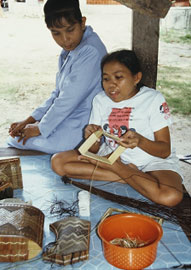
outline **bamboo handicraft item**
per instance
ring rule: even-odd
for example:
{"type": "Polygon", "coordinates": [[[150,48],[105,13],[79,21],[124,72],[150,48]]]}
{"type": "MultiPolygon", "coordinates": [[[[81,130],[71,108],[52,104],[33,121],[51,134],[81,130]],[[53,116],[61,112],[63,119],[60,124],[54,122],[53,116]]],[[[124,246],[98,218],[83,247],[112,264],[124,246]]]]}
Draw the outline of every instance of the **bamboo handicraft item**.
{"type": "Polygon", "coordinates": [[[78,150],[83,155],[102,162],[112,165],[117,159],[124,151],[126,148],[120,145],[117,148],[108,158],[102,156],[98,156],[97,154],[92,153],[88,151],[95,142],[103,135],[104,135],[113,139],[116,141],[117,141],[121,140],[116,136],[112,135],[101,130],[94,132],[80,147],[78,150]]]}
{"type": "Polygon", "coordinates": [[[42,249],[43,232],[44,218],[44,214],[37,208],[32,206],[25,203],[0,203],[0,262],[14,262],[26,260],[31,259],[38,255],[42,249]]]}
{"type": "Polygon", "coordinates": [[[22,175],[20,163],[20,158],[18,157],[10,157],[6,158],[2,157],[4,158],[0,158],[0,180],[6,183],[10,183],[10,186],[14,189],[21,189],[23,188],[22,175]]]}
{"type": "Polygon", "coordinates": [[[7,198],[13,198],[13,192],[12,185],[10,183],[0,179],[0,200],[7,198]]]}
{"type": "Polygon", "coordinates": [[[90,230],[90,222],[76,217],[68,217],[54,223],[50,225],[50,229],[55,233],[56,237],[56,241],[47,245],[43,254],[43,259],[51,262],[63,265],[73,264],[80,261],[87,260],[89,257],[89,252],[90,230]]]}

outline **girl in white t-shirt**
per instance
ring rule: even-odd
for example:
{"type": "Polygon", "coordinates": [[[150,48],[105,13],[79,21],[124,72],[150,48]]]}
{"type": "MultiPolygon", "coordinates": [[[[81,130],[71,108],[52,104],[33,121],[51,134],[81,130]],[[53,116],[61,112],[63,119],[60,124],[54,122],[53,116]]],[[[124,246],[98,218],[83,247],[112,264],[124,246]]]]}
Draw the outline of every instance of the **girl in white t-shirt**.
{"type": "Polygon", "coordinates": [[[89,124],[85,129],[84,136],[86,140],[93,132],[101,129],[113,135],[120,137],[120,142],[116,142],[109,137],[104,137],[104,141],[96,142],[89,150],[94,153],[98,153],[98,155],[107,156],[113,152],[119,144],[126,148],[118,160],[111,165],[80,155],[77,150],[63,152],[57,154],[52,157],[52,168],[57,174],[74,178],[87,179],[91,179],[93,174],[93,180],[116,181],[123,183],[127,183],[143,195],[153,201],[157,203],[169,206],[173,206],[179,203],[182,198],[182,178],[179,171],[178,164],[178,160],[175,154],[170,137],[169,127],[171,123],[168,106],[163,96],[159,91],[140,85],[142,75],[138,59],[133,51],[127,50],[120,50],[107,55],[103,58],[101,67],[102,71],[102,83],[104,90],[95,96],[93,102],[93,106],[90,119],[89,124]]]}

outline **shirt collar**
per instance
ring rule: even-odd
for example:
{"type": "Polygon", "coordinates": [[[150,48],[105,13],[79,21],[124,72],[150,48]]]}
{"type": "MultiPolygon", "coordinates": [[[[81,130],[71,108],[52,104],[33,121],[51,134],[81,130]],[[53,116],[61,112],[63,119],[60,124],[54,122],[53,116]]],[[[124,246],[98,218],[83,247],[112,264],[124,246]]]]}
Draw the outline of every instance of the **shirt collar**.
{"type": "Polygon", "coordinates": [[[78,51],[81,47],[83,42],[93,33],[93,30],[91,26],[86,26],[82,39],[79,45],[73,50],[69,52],[69,55],[68,52],[63,49],[61,53],[61,56],[64,62],[64,58],[66,58],[66,56],[74,56],[78,51]]]}

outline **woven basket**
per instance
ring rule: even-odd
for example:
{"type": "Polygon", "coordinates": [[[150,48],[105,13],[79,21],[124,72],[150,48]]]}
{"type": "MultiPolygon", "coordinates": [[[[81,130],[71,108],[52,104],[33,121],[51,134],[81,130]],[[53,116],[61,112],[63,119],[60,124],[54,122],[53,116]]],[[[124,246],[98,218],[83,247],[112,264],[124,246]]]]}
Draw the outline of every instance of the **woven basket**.
{"type": "Polygon", "coordinates": [[[10,157],[6,158],[0,158],[0,179],[5,182],[10,183],[13,189],[22,189],[23,187],[22,176],[20,162],[20,158],[18,157],[10,157]]]}
{"type": "Polygon", "coordinates": [[[81,219],[77,217],[68,217],[49,225],[51,230],[55,233],[56,237],[56,241],[50,244],[45,248],[45,252],[43,254],[43,259],[51,262],[63,265],[73,264],[80,261],[87,260],[89,257],[89,252],[90,230],[90,225],[91,227],[90,221],[81,219]]]}
{"type": "Polygon", "coordinates": [[[44,214],[37,208],[33,206],[25,204],[11,203],[2,203],[0,206],[0,262],[13,262],[31,259],[36,256],[41,252],[42,248],[43,232],[44,218],[44,214]]]}

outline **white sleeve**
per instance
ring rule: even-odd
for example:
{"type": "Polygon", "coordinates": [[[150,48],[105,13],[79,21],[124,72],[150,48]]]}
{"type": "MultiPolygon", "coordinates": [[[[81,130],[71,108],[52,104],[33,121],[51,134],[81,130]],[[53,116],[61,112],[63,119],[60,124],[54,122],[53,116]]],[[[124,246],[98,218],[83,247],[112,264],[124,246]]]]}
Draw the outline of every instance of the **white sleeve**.
{"type": "Polygon", "coordinates": [[[150,122],[153,132],[155,132],[167,126],[169,126],[173,123],[172,122],[170,114],[170,111],[166,101],[164,97],[160,92],[156,90],[157,92],[157,94],[153,102],[152,103],[150,113],[150,122]]]}
{"type": "Polygon", "coordinates": [[[99,94],[98,95],[94,97],[93,102],[92,109],[90,117],[89,124],[93,124],[102,126],[101,125],[101,107],[98,97],[97,97],[99,94]]]}

